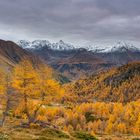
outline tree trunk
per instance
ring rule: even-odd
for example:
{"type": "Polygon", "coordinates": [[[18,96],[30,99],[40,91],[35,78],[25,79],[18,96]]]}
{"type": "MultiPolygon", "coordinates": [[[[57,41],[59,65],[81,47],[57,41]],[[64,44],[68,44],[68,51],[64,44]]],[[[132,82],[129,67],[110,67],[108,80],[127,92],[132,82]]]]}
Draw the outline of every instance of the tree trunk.
{"type": "Polygon", "coordinates": [[[5,111],[3,112],[3,116],[1,124],[2,128],[4,126],[7,115],[9,107],[9,103],[10,101],[8,97],[7,98],[5,111]]]}
{"type": "Polygon", "coordinates": [[[25,109],[24,110],[26,115],[28,119],[28,120],[29,125],[31,121],[31,117],[28,110],[28,104],[27,106],[28,101],[27,96],[28,95],[24,94],[24,101],[25,109]]]}
{"type": "Polygon", "coordinates": [[[38,113],[43,104],[44,98],[45,100],[45,95],[46,94],[42,93],[42,100],[41,98],[42,102],[39,106],[38,106],[34,112],[34,114],[32,118],[31,119],[32,123],[34,123],[36,121],[38,113]]]}
{"type": "Polygon", "coordinates": [[[36,121],[37,116],[38,112],[43,104],[42,104],[44,100],[45,95],[43,92],[42,96],[42,100],[41,98],[42,102],[39,106],[38,106],[34,112],[33,116],[31,116],[28,110],[28,104],[27,106],[28,101],[27,96],[28,95],[24,94],[24,99],[25,109],[25,113],[28,119],[28,123],[30,126],[31,123],[35,123],[36,121]]]}

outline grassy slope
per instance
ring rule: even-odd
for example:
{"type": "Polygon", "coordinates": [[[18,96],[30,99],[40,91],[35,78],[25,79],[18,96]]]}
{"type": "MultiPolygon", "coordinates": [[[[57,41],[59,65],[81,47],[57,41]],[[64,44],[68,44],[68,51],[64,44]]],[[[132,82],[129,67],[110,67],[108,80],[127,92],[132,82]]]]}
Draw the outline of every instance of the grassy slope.
{"type": "Polygon", "coordinates": [[[88,134],[80,132],[75,132],[71,134],[71,135],[65,132],[60,131],[60,130],[49,128],[14,128],[10,129],[8,128],[4,128],[2,129],[1,127],[0,132],[0,140],[97,140],[96,138],[88,134]]]}
{"type": "Polygon", "coordinates": [[[140,136],[126,135],[98,135],[97,138],[92,137],[89,135],[82,134],[76,133],[75,133],[72,135],[65,133],[61,131],[55,130],[57,129],[45,128],[38,128],[34,129],[20,128],[14,128],[10,129],[6,128],[2,128],[4,129],[0,129],[0,140],[140,140],[140,136]]]}
{"type": "Polygon", "coordinates": [[[69,140],[71,139],[69,135],[57,130],[48,128],[42,129],[36,129],[38,128],[34,129],[20,128],[6,129],[6,128],[2,130],[1,129],[0,136],[0,140],[4,140],[2,139],[7,140],[5,139],[10,140],[63,140],[67,139],[69,140]]]}

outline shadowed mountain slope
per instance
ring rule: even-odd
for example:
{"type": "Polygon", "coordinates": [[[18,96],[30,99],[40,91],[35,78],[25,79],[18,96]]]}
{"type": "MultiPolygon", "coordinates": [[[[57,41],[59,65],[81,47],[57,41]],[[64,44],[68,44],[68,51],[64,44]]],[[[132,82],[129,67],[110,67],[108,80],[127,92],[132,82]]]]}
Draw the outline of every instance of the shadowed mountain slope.
{"type": "Polygon", "coordinates": [[[0,64],[1,68],[3,66],[12,66],[12,67],[16,64],[20,62],[22,60],[27,59],[32,62],[34,63],[32,64],[39,65],[37,64],[41,63],[41,59],[30,52],[27,51],[23,49],[13,42],[12,41],[8,41],[0,40],[0,64]]]}

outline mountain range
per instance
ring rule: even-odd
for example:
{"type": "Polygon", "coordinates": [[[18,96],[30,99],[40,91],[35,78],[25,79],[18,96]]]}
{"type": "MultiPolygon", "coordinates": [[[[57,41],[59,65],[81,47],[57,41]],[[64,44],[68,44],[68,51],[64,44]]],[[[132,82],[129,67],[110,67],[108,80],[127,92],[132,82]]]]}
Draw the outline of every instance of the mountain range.
{"type": "Polygon", "coordinates": [[[67,43],[64,43],[61,39],[58,43],[49,43],[48,41],[37,40],[32,42],[20,40],[17,44],[11,41],[8,41],[0,40],[0,67],[5,67],[6,69],[10,67],[12,67],[19,62],[24,59],[29,59],[34,63],[37,65],[41,63],[45,63],[49,65],[54,68],[54,70],[66,77],[70,80],[75,80],[80,78],[81,77],[85,77],[102,71],[110,69],[113,67],[117,67],[121,66],[130,62],[140,61],[140,53],[139,49],[132,45],[131,45],[124,43],[119,43],[115,46],[114,46],[109,50],[100,51],[96,49],[96,51],[91,50],[84,48],[80,48],[74,47],[74,46],[67,43]],[[52,45],[53,44],[53,47],[52,49],[52,45]]]}
{"type": "Polygon", "coordinates": [[[90,75],[94,73],[100,72],[100,71],[109,69],[113,67],[117,67],[134,61],[139,61],[140,59],[140,49],[131,44],[130,44],[119,42],[115,45],[112,47],[100,48],[102,47],[90,47],[84,48],[75,46],[65,42],[61,40],[57,43],[50,43],[49,41],[45,40],[36,40],[32,42],[23,40],[21,40],[17,42],[18,45],[27,50],[27,51],[35,54],[41,58],[48,64],[52,67],[57,71],[68,77],[71,80],[79,79],[82,76],[80,75],[85,76],[90,75]]]}
{"type": "Polygon", "coordinates": [[[66,43],[64,43],[61,39],[59,42],[55,43],[51,43],[47,40],[35,40],[31,42],[26,40],[19,40],[17,43],[18,45],[25,49],[39,49],[46,48],[54,50],[71,50],[76,49],[76,47],[70,44],[66,43]]]}
{"type": "Polygon", "coordinates": [[[36,48],[33,49],[27,46],[25,50],[12,41],[8,41],[0,40],[0,68],[2,68],[6,71],[11,69],[22,60],[27,59],[32,62],[32,64],[38,67],[41,65],[47,64],[53,67],[54,71],[54,77],[62,83],[68,82],[72,81],[66,89],[72,91],[67,93],[71,93],[80,96],[80,100],[76,102],[88,102],[92,100],[97,101],[125,102],[136,100],[140,97],[139,91],[140,91],[139,83],[140,71],[140,53],[138,49],[134,47],[123,46],[115,47],[115,51],[107,52],[94,52],[83,48],[65,49],[52,49],[47,47],[41,47],[40,49],[36,48]]]}
{"type": "Polygon", "coordinates": [[[123,42],[119,42],[115,45],[111,47],[105,46],[107,47],[99,47],[90,45],[86,46],[82,47],[84,46],[75,46],[71,44],[67,43],[66,43],[62,40],[58,41],[60,42],[55,43],[51,43],[47,40],[35,40],[31,42],[27,40],[20,40],[16,43],[20,46],[25,49],[38,49],[47,48],[49,49],[62,51],[65,50],[75,50],[83,48],[87,49],[86,50],[98,53],[103,53],[107,52],[105,53],[114,52],[124,52],[128,50],[134,51],[135,52],[140,51],[140,49],[136,47],[132,44],[127,43],[123,42]]]}

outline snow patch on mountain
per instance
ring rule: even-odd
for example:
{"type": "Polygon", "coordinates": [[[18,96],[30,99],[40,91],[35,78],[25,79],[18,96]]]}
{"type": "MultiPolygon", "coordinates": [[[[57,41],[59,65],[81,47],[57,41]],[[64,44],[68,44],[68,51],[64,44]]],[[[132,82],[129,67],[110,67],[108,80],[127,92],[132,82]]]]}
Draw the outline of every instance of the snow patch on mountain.
{"type": "Polygon", "coordinates": [[[111,52],[125,52],[129,51],[134,52],[140,51],[139,49],[134,46],[134,45],[123,42],[118,42],[112,49],[111,47],[111,52]]]}

